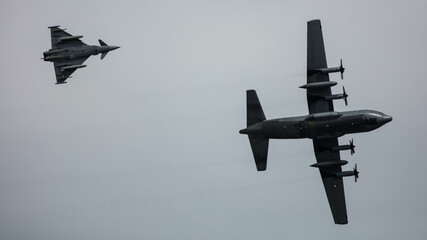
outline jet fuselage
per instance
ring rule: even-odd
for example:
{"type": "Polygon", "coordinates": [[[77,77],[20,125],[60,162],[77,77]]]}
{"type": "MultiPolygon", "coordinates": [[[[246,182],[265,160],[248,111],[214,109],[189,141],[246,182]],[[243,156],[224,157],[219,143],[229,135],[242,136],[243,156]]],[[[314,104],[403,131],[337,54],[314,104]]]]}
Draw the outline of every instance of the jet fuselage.
{"type": "Polygon", "coordinates": [[[303,138],[318,139],[338,137],[348,134],[355,133],[372,131],[391,121],[392,117],[380,112],[372,110],[362,110],[358,111],[334,112],[323,114],[314,114],[305,116],[282,118],[262,121],[240,131],[241,134],[247,134],[252,136],[256,136],[273,139],[292,139],[303,138]]]}
{"type": "Polygon", "coordinates": [[[98,55],[96,54],[107,52],[118,48],[120,47],[114,46],[101,46],[91,45],[93,46],[86,45],[88,46],[83,46],[75,47],[60,49],[50,49],[50,50],[43,53],[44,57],[44,61],[50,61],[52,62],[58,60],[66,60],[85,57],[88,57],[92,55],[98,55]]]}

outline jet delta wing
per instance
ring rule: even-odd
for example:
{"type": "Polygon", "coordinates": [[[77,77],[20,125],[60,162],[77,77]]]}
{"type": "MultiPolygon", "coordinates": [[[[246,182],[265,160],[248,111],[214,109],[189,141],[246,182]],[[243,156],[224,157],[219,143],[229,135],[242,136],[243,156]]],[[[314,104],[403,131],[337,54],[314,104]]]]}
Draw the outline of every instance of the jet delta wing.
{"type": "Polygon", "coordinates": [[[101,52],[101,59],[103,59],[109,51],[119,48],[118,46],[108,46],[106,43],[99,39],[100,46],[88,45],[80,40],[83,36],[79,35],[74,36],[66,32],[58,26],[49,27],[51,34],[51,40],[52,48],[43,53],[43,60],[53,62],[54,66],[57,84],[67,83],[64,81],[77,69],[87,67],[83,65],[84,61],[92,55],[97,55],[101,52]]]}
{"type": "Polygon", "coordinates": [[[66,83],[65,80],[70,77],[70,75],[78,68],[67,68],[67,66],[80,66],[82,67],[87,65],[82,65],[84,62],[89,56],[85,56],[87,57],[76,58],[71,60],[65,61],[56,61],[54,62],[54,66],[57,83],[58,84],[66,83]]]}
{"type": "Polygon", "coordinates": [[[51,31],[51,39],[52,49],[61,49],[73,47],[85,46],[88,44],[86,44],[79,39],[80,38],[84,36],[78,35],[79,36],[74,36],[68,33],[64,30],[59,28],[59,26],[51,26],[53,27],[49,27],[51,31]]]}

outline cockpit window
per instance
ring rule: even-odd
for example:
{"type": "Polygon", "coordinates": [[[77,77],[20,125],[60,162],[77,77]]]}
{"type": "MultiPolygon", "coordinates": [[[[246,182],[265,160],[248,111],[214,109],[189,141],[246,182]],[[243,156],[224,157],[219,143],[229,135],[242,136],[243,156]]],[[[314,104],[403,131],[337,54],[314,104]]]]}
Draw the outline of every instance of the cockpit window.
{"type": "Polygon", "coordinates": [[[382,117],[380,114],[376,113],[370,113],[367,115],[374,117],[375,118],[382,117]]]}
{"type": "Polygon", "coordinates": [[[362,120],[363,124],[377,124],[377,118],[375,117],[370,117],[372,116],[368,117],[364,116],[363,118],[362,116],[362,120]]]}
{"type": "Polygon", "coordinates": [[[377,118],[369,118],[369,124],[377,124],[377,118]]]}

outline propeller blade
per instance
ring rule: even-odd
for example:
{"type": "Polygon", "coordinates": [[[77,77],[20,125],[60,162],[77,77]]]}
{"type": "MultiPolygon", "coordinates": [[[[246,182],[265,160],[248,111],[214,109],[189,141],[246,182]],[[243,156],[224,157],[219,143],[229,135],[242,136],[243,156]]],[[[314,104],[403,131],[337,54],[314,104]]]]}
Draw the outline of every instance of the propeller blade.
{"type": "Polygon", "coordinates": [[[357,164],[355,164],[355,166],[353,170],[354,172],[355,182],[357,182],[357,180],[359,177],[359,172],[357,170],[357,164]]]}
{"type": "Polygon", "coordinates": [[[353,139],[352,139],[349,141],[350,145],[350,150],[352,156],[355,152],[355,147],[353,139]]]}
{"type": "Polygon", "coordinates": [[[341,78],[343,81],[343,75],[345,68],[344,68],[342,63],[342,59],[340,59],[340,68],[341,78]]]}
{"type": "Polygon", "coordinates": [[[345,90],[344,85],[343,88],[343,98],[345,102],[345,105],[348,106],[348,98],[347,100],[348,96],[348,95],[345,90]]]}

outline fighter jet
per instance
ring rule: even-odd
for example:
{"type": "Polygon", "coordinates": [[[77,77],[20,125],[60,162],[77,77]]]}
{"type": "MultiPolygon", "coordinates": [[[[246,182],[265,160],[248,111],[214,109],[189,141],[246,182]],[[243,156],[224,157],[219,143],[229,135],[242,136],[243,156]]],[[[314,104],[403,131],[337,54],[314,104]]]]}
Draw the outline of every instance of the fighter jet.
{"type": "Polygon", "coordinates": [[[264,113],[255,90],[247,90],[247,128],[240,130],[240,133],[248,135],[256,165],[258,171],[265,171],[267,166],[267,158],[269,139],[292,139],[307,138],[312,139],[317,163],[310,165],[319,169],[335,224],[348,224],[343,182],[343,177],[352,176],[357,180],[359,174],[356,164],[354,170],[343,171],[341,167],[349,162],[340,158],[340,151],[350,150],[353,155],[355,146],[352,139],[347,145],[339,145],[338,138],[347,134],[368,132],[378,128],[391,121],[392,117],[374,110],[364,110],[340,112],[334,111],[333,100],[338,99],[343,99],[347,102],[347,93],[333,95],[330,88],[338,83],[329,80],[329,73],[336,72],[344,73],[341,61],[341,67],[328,68],[327,65],[320,20],[313,20],[308,22],[307,62],[307,84],[300,87],[307,90],[307,96],[309,115],[266,120],[264,113]]]}
{"type": "Polygon", "coordinates": [[[60,29],[59,26],[52,26],[47,28],[49,28],[51,32],[51,38],[52,48],[42,54],[45,56],[41,59],[45,61],[49,61],[54,63],[57,84],[67,83],[65,81],[76,69],[86,67],[86,65],[83,65],[84,61],[92,55],[96,55],[101,53],[101,60],[105,57],[109,51],[119,48],[118,46],[109,46],[101,40],[99,40],[100,46],[88,45],[80,40],[83,36],[79,35],[73,36],[65,31],[65,29],[60,29]]]}

